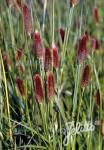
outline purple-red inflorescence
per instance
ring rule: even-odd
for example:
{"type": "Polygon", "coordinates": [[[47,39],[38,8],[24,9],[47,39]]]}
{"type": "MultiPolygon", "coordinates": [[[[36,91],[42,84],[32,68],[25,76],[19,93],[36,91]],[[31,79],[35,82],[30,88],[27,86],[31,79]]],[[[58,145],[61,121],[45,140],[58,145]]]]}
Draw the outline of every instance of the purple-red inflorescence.
{"type": "Polygon", "coordinates": [[[44,47],[41,36],[40,32],[39,32],[36,30],[33,35],[34,45],[34,49],[37,59],[43,59],[44,55],[44,47]]]}
{"type": "Polygon", "coordinates": [[[82,83],[82,87],[87,87],[89,82],[90,73],[90,69],[89,65],[86,65],[83,70],[82,78],[81,85],[82,83]]]}
{"type": "Polygon", "coordinates": [[[51,56],[51,52],[49,48],[47,46],[45,49],[45,54],[44,63],[44,67],[47,71],[48,70],[50,69],[51,61],[52,61],[51,56]]]}
{"type": "Polygon", "coordinates": [[[55,84],[54,74],[52,72],[48,72],[47,77],[47,85],[48,97],[49,99],[54,98],[55,84]]]}
{"type": "Polygon", "coordinates": [[[59,58],[58,49],[55,43],[52,43],[52,60],[53,66],[55,69],[59,68],[59,58]]]}
{"type": "Polygon", "coordinates": [[[25,96],[26,95],[25,90],[25,89],[24,85],[23,80],[21,80],[18,76],[16,79],[16,84],[19,91],[21,95],[21,96],[25,96]]]}
{"type": "Polygon", "coordinates": [[[44,89],[41,77],[39,74],[36,74],[33,78],[34,82],[35,92],[36,98],[39,103],[42,103],[44,99],[44,89]]]}
{"type": "Polygon", "coordinates": [[[30,36],[32,32],[32,20],[30,11],[27,4],[24,4],[23,7],[23,13],[24,21],[24,25],[26,33],[30,36]]]}
{"type": "Polygon", "coordinates": [[[77,53],[77,58],[79,63],[83,63],[84,59],[85,61],[88,56],[87,41],[88,43],[88,34],[86,31],[79,42],[77,53]]]}

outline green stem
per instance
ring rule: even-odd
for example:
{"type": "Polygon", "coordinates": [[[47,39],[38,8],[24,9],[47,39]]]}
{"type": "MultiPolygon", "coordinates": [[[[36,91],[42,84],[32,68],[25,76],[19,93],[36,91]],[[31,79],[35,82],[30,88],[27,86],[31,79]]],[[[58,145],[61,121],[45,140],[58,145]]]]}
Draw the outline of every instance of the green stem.
{"type": "Polygon", "coordinates": [[[73,103],[73,112],[72,114],[73,116],[77,108],[77,102],[78,96],[77,98],[79,84],[80,74],[81,69],[81,65],[79,64],[77,67],[75,78],[75,86],[74,90],[73,103]]]}
{"type": "Polygon", "coordinates": [[[9,134],[11,140],[12,138],[12,128],[10,119],[11,117],[10,118],[10,113],[9,100],[8,93],[7,82],[6,77],[5,70],[2,57],[1,48],[0,51],[1,64],[3,72],[3,77],[5,89],[6,96],[7,110],[8,115],[9,127],[9,134]]]}

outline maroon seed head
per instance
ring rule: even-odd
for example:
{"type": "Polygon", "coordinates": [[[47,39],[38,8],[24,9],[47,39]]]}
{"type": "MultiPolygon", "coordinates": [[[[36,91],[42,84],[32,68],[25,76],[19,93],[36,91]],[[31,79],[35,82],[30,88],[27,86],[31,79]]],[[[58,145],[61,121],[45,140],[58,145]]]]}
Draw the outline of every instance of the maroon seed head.
{"type": "Polygon", "coordinates": [[[96,23],[99,23],[99,14],[97,6],[95,6],[93,12],[94,18],[96,23]]]}
{"type": "Polygon", "coordinates": [[[89,82],[90,72],[90,67],[87,65],[86,65],[83,70],[82,78],[81,85],[82,83],[82,87],[87,87],[89,82]]]}
{"type": "Polygon", "coordinates": [[[54,93],[55,87],[54,74],[52,72],[48,72],[47,77],[47,85],[48,97],[49,99],[54,98],[54,93]]]}
{"type": "Polygon", "coordinates": [[[45,55],[44,66],[46,70],[49,70],[51,62],[51,53],[50,49],[46,47],[45,50],[45,55]]]}
{"type": "Polygon", "coordinates": [[[23,80],[22,80],[18,77],[17,76],[16,81],[17,87],[21,95],[21,96],[25,96],[26,95],[25,90],[25,89],[24,85],[23,80]]]}
{"type": "Polygon", "coordinates": [[[29,8],[28,8],[27,4],[24,4],[23,9],[24,25],[26,33],[30,36],[32,32],[32,20],[29,8]]]}
{"type": "Polygon", "coordinates": [[[52,59],[53,65],[55,69],[59,68],[59,58],[58,49],[55,43],[52,43],[52,59]]]}
{"type": "Polygon", "coordinates": [[[42,103],[44,99],[44,90],[41,77],[39,74],[36,74],[33,79],[34,80],[35,92],[36,98],[39,103],[42,103]]]}
{"type": "Polygon", "coordinates": [[[43,43],[41,37],[40,32],[38,32],[37,29],[34,33],[33,37],[34,39],[34,49],[37,59],[43,59],[44,53],[44,48],[43,43]]]}
{"type": "Polygon", "coordinates": [[[99,42],[97,38],[94,36],[92,39],[92,46],[94,51],[98,50],[100,46],[99,47],[99,42]]]}
{"type": "Polygon", "coordinates": [[[77,54],[77,58],[79,63],[83,63],[83,61],[87,59],[88,55],[87,44],[88,39],[88,35],[86,34],[84,34],[82,38],[79,42],[77,54]]]}
{"type": "Polygon", "coordinates": [[[60,35],[62,42],[64,42],[65,32],[64,28],[61,27],[59,30],[60,35]]]}

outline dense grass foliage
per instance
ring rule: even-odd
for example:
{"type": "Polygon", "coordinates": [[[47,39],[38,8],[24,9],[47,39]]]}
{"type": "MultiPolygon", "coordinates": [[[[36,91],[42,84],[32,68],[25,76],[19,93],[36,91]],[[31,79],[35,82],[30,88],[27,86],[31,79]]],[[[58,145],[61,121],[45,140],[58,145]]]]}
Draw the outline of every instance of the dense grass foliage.
{"type": "Polygon", "coordinates": [[[104,148],[104,63],[104,12],[103,14],[104,6],[104,2],[95,0],[0,0],[0,150],[36,150],[40,150],[44,149],[49,150],[103,150],[104,148]],[[95,130],[90,130],[92,125],[95,130]]]}

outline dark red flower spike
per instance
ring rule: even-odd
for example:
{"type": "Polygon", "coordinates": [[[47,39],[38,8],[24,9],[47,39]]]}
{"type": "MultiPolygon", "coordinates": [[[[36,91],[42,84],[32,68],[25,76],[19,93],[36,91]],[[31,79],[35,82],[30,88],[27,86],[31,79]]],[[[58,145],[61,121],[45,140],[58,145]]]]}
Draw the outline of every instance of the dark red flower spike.
{"type": "Polygon", "coordinates": [[[26,3],[25,5],[24,3],[23,8],[23,13],[24,21],[24,25],[26,33],[30,36],[32,32],[32,20],[30,11],[26,3]]]}
{"type": "Polygon", "coordinates": [[[89,65],[86,65],[83,70],[82,79],[81,83],[82,87],[87,87],[89,82],[90,73],[90,69],[89,65]]]}
{"type": "Polygon", "coordinates": [[[38,74],[36,74],[33,79],[34,80],[35,92],[36,98],[39,103],[42,103],[44,99],[44,90],[42,80],[40,75],[38,74]]]}
{"type": "Polygon", "coordinates": [[[85,33],[82,37],[80,41],[79,42],[77,53],[77,58],[79,63],[83,63],[83,61],[87,59],[88,55],[87,43],[88,39],[88,32],[87,34],[85,33]]]}
{"type": "Polygon", "coordinates": [[[44,55],[44,48],[42,40],[40,33],[39,31],[38,33],[37,29],[34,33],[33,37],[34,39],[34,49],[37,59],[43,59],[44,55]]]}
{"type": "Polygon", "coordinates": [[[52,59],[53,67],[56,69],[60,68],[59,67],[59,58],[58,49],[55,43],[52,43],[52,59]]]}
{"type": "Polygon", "coordinates": [[[54,96],[55,92],[54,94],[55,88],[55,83],[54,74],[52,72],[48,72],[47,77],[47,86],[48,98],[50,99],[54,98],[54,96]]]}
{"type": "Polygon", "coordinates": [[[23,80],[21,80],[18,76],[16,79],[16,84],[19,91],[21,95],[21,96],[25,96],[26,95],[25,90],[25,89],[24,85],[23,80]]]}
{"type": "Polygon", "coordinates": [[[64,28],[61,27],[59,30],[60,35],[62,42],[64,42],[65,32],[64,28]]]}
{"type": "Polygon", "coordinates": [[[96,23],[98,24],[99,22],[99,15],[98,8],[99,7],[95,6],[93,12],[94,18],[96,23]]]}
{"type": "Polygon", "coordinates": [[[92,46],[94,51],[98,50],[100,46],[98,39],[94,36],[92,39],[92,46]]]}
{"type": "Polygon", "coordinates": [[[45,49],[45,53],[44,64],[44,68],[47,70],[49,70],[51,63],[51,52],[49,48],[47,46],[45,49]]]}

